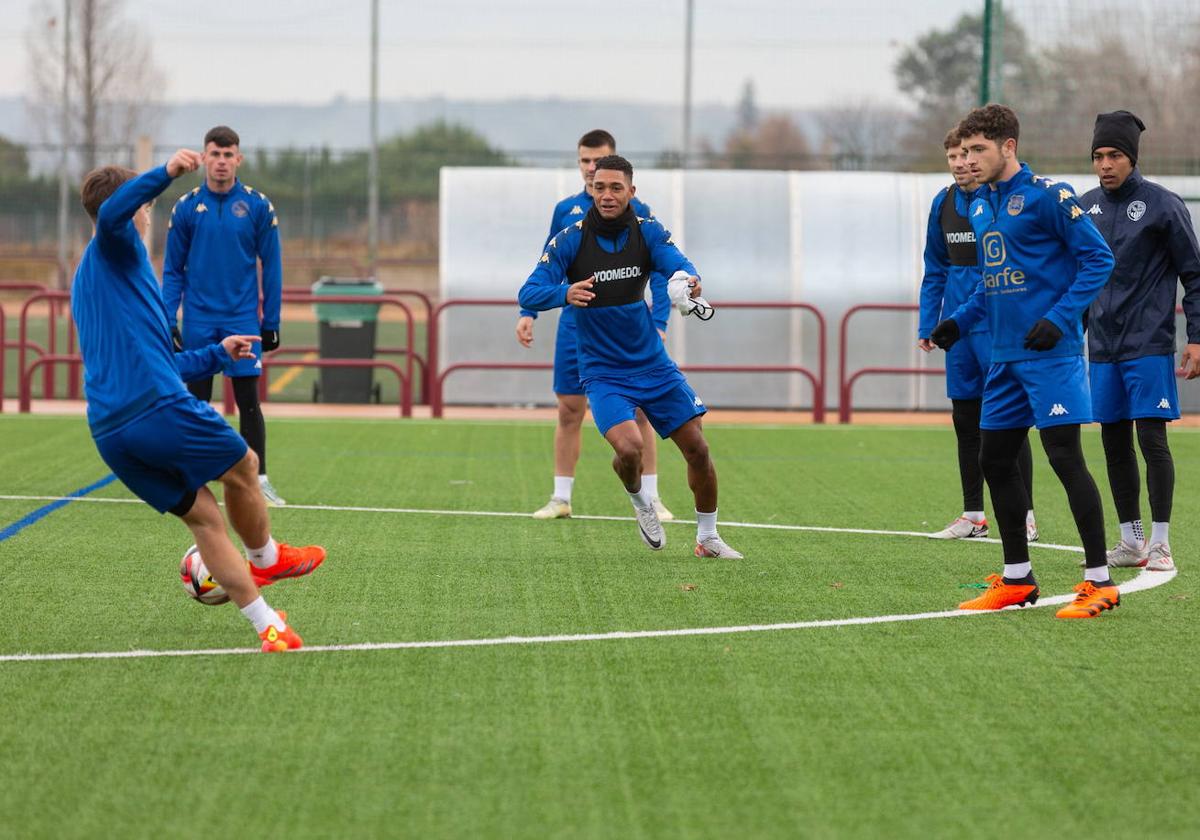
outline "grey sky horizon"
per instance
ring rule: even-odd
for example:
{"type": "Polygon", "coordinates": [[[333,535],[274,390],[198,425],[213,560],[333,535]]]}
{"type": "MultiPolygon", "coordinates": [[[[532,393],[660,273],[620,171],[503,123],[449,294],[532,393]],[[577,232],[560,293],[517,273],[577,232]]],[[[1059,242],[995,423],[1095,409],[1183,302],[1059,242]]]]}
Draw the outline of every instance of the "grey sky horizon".
{"type": "MultiPolygon", "coordinates": [[[[551,98],[679,103],[683,85],[684,0],[610,0],[603,7],[539,0],[501,4],[484,0],[446,0],[422,5],[404,0],[380,0],[380,97],[386,99],[438,97],[480,100],[551,98]]],[[[886,105],[908,105],[895,88],[892,69],[901,49],[927,30],[949,26],[964,12],[979,13],[984,0],[796,0],[695,0],[693,100],[697,103],[736,101],[747,78],[753,81],[759,106],[770,108],[823,107],[861,100],[886,105]]],[[[368,95],[370,3],[365,0],[262,0],[197,4],[165,0],[126,0],[123,15],[148,37],[166,82],[162,100],[318,104],[338,98],[365,99],[368,95]]],[[[29,89],[26,44],[31,28],[45,25],[38,1],[0,0],[0,96],[25,96],[29,89]]],[[[61,10],[60,0],[50,0],[50,9],[61,10]]]]}

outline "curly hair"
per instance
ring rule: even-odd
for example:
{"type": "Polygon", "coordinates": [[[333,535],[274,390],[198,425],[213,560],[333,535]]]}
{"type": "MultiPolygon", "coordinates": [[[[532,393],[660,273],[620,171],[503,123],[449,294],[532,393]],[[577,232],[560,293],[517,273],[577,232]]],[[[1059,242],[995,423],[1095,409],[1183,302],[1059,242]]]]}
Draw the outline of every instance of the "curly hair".
{"type": "Polygon", "coordinates": [[[999,145],[1011,138],[1015,141],[1019,139],[1019,122],[1014,110],[1004,105],[992,103],[985,106],[973,109],[958,125],[957,132],[963,139],[980,134],[999,145]]]}

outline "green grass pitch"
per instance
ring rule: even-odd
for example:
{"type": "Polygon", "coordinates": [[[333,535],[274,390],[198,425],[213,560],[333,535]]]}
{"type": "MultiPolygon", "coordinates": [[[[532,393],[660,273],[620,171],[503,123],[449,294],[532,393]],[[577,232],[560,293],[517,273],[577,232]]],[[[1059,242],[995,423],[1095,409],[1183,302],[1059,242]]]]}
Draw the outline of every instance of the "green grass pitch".
{"type": "MultiPolygon", "coordinates": [[[[0,837],[495,837],[499,838],[1024,837],[1076,832],[1118,837],[1182,837],[1200,834],[1199,588],[1192,570],[1200,552],[1200,435],[1182,428],[1170,436],[1178,473],[1172,541],[1182,572],[1165,586],[1127,596],[1118,610],[1092,621],[1060,621],[1049,607],[983,616],[741,634],[420,649],[59,661],[0,661],[0,837]]],[[[313,576],[267,589],[311,646],[735,626],[950,610],[1001,563],[998,545],[936,542],[919,538],[722,526],[722,536],[747,556],[738,563],[693,558],[693,525],[668,525],[665,551],[648,552],[630,520],[534,521],[528,518],[288,508],[271,510],[277,537],[326,545],[330,559],[313,576]]],[[[190,538],[181,524],[142,505],[89,501],[132,497],[113,483],[0,541],[0,654],[250,647],[254,633],[232,606],[205,607],[184,598],[175,571],[190,538]]],[[[552,427],[542,423],[272,420],[269,424],[271,479],[290,502],[309,505],[484,512],[532,512],[550,492],[552,427]]],[[[720,477],[722,522],[922,531],[940,528],[960,505],[950,429],[711,426],[707,430],[720,477]]],[[[0,495],[59,497],[106,475],[81,418],[0,417],[0,495]]],[[[630,512],[602,438],[586,428],[574,500],[576,514],[627,517],[630,512]]],[[[1078,544],[1063,492],[1035,444],[1036,504],[1044,542],[1078,544]]],[[[1035,548],[1032,555],[1044,596],[1067,593],[1080,576],[1076,554],[1035,548]]],[[[662,498],[682,519],[691,517],[682,459],[662,445],[662,498]]],[[[1096,431],[1087,430],[1084,447],[1104,497],[1110,539],[1117,534],[1096,431]]],[[[0,498],[0,530],[47,503],[39,500],[0,498]]]]}

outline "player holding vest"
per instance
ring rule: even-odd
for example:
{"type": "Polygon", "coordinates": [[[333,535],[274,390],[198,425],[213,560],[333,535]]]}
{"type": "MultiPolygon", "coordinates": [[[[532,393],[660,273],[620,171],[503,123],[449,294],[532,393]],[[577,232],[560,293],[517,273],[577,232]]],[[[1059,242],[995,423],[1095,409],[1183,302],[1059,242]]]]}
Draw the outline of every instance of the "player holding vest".
{"type": "MultiPolygon", "coordinates": [[[[182,348],[199,348],[230,332],[261,335],[262,344],[254,353],[270,352],[279,346],[282,273],[277,219],[273,205],[266,196],[243,183],[235,176],[243,158],[237,133],[227,126],[216,126],[204,136],[205,183],[180,197],[171,212],[164,260],[163,299],[173,323],[182,297],[183,307],[182,348]],[[259,260],[262,265],[262,318],[259,317],[259,260]]],[[[257,455],[260,487],[269,505],[285,504],[267,477],[265,423],[258,397],[258,379],[262,371],[260,358],[229,362],[221,371],[231,379],[238,409],[240,433],[257,455]]],[[[212,399],[212,376],[190,383],[189,388],[201,401],[212,399]]]]}
{"type": "MultiPolygon", "coordinates": [[[[554,489],[549,501],[532,515],[536,520],[570,517],[575,468],[580,454],[582,424],[586,410],[586,400],[579,373],[574,307],[563,307],[559,317],[554,356],[553,388],[559,406],[555,436],[555,464],[554,489]]],[[[616,142],[612,135],[603,129],[586,132],[578,141],[578,164],[585,185],[583,190],[558,202],[553,212],[549,233],[543,247],[544,252],[556,234],[583,218],[594,204],[591,187],[597,160],[616,152],[616,142]]],[[[643,477],[644,489],[650,496],[661,521],[672,519],[673,515],[659,499],[657,479],[657,447],[654,431],[640,410],[635,418],[643,437],[645,473],[643,477]]],[[[655,274],[650,283],[653,305],[652,317],[659,332],[665,336],[670,307],[665,291],[665,279],[655,274]]],[[[522,307],[516,329],[517,340],[525,347],[532,346],[535,311],[522,307]]],[[[652,218],[650,207],[635,197],[630,203],[640,218],[652,218]]]]}
{"type": "Polygon", "coordinates": [[[131,491],[160,513],[172,512],[189,527],[208,569],[257,629],[264,653],[300,648],[302,639],[286,624],[286,616],[268,607],[258,589],[281,579],[308,574],[325,560],[325,550],[316,546],[298,548],[275,542],[256,477],[257,457],[211,406],[196,399],[183,384],[242,360],[251,359],[255,335],[224,335],[218,343],[189,351],[173,352],[171,330],[157,281],[141,240],[149,224],[151,203],[175,178],[200,166],[200,154],[181,148],[165,165],[141,174],[112,165],[89,172],[80,190],[83,206],[95,223],[95,235],[82,256],[71,290],[71,304],[84,364],[89,428],[102,459],[131,491]],[[249,565],[228,537],[225,518],[206,482],[221,481],[229,522],[245,543],[249,565]]]}
{"type": "Polygon", "coordinates": [[[1174,464],[1167,440],[1167,423],[1180,417],[1175,376],[1176,286],[1182,282],[1188,335],[1182,363],[1189,379],[1200,376],[1200,249],[1187,207],[1177,195],[1143,178],[1136,166],[1142,121],[1126,110],[1097,115],[1092,146],[1092,163],[1101,184],[1079,200],[1113,251],[1117,264],[1109,281],[1091,305],[1089,321],[1089,373],[1096,420],[1100,421],[1109,479],[1120,524],[1121,539],[1108,554],[1109,566],[1134,566],[1162,572],[1175,568],[1168,537],[1174,486],[1174,464]],[[1133,438],[1134,423],[1144,459],[1152,518],[1150,538],[1146,541],[1139,507],[1140,483],[1133,438]]]}
{"type": "Polygon", "coordinates": [[[695,497],[697,524],[696,556],[737,559],[743,556],[723,542],[717,532],[717,477],[699,419],[707,410],[668,355],[643,297],[652,271],[691,285],[690,298],[698,298],[702,290],[694,267],[675,246],[669,233],[657,220],[637,217],[630,206],[635,190],[630,163],[613,154],[597,161],[592,187],[595,204],[585,217],[553,238],[518,295],[523,309],[538,311],[569,305],[576,308],[580,377],[597,426],[615,451],[613,466],[633,504],[642,540],[654,551],[665,546],[665,532],[642,480],[643,440],[633,417],[639,407],[662,438],[670,437],[680,449],[688,465],[688,480],[695,497]]]}
{"type": "MultiPolygon", "coordinates": [[[[951,130],[943,141],[947,162],[955,183],[936,194],[930,211],[924,254],[925,271],[920,292],[920,314],[917,346],[926,353],[935,347],[929,336],[943,314],[953,313],[974,292],[980,277],[975,236],[967,214],[976,183],[966,164],[966,153],[956,129],[951,130]]],[[[951,403],[963,497],[963,513],[943,529],[929,536],[939,539],[980,538],[989,532],[983,502],[983,477],[979,463],[980,441],[980,420],[984,382],[990,365],[991,338],[986,321],[979,321],[964,338],[946,353],[946,390],[951,403]]],[[[1020,449],[1019,464],[1030,506],[1025,518],[1028,541],[1039,539],[1032,504],[1032,454],[1027,440],[1020,449]]]]}
{"type": "Polygon", "coordinates": [[[1091,422],[1092,408],[1083,353],[1083,314],[1109,277],[1114,263],[1111,251],[1077,202],[1070,186],[1036,176],[1017,157],[1019,123],[1013,110],[993,104],[973,110],[958,126],[973,175],[982,186],[968,210],[983,262],[982,280],[971,298],[932,331],[933,342],[946,349],[983,317],[988,317],[993,341],[991,363],[984,391],[981,419],[981,465],[989,486],[1003,546],[1004,576],[990,575],[991,587],[981,596],[958,605],[960,609],[990,610],[1036,602],[1039,590],[1030,565],[1024,522],[1028,505],[1018,466],[1018,453],[1031,425],[1038,428],[1049,462],[1065,488],[1085,552],[1085,577],[1073,602],[1057,612],[1060,618],[1090,618],[1119,605],[1119,591],[1109,575],[1106,556],[1102,505],[1099,492],[1087,468],[1080,442],[1080,423],[1091,422]]]}

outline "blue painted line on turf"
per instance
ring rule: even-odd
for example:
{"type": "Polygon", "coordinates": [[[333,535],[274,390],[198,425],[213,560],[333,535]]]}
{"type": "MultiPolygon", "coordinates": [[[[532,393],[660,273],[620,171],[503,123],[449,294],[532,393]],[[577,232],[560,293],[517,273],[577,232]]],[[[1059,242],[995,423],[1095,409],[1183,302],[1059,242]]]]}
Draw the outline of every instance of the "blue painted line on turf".
{"type": "Polygon", "coordinates": [[[116,475],[111,473],[97,481],[77,490],[30,513],[0,531],[0,542],[11,537],[55,511],[65,506],[76,499],[87,495],[96,490],[104,487],[116,480],[116,475]]]}

